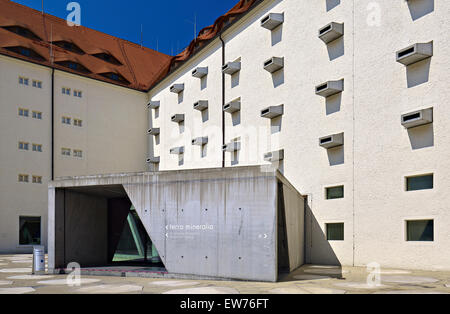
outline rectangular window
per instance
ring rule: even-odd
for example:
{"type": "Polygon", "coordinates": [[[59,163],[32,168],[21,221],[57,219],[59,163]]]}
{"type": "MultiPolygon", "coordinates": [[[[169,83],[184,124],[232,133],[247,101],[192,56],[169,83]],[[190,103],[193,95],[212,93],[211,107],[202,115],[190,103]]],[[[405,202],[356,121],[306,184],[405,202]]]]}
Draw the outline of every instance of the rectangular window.
{"type": "Polygon", "coordinates": [[[82,127],[82,120],[78,119],[74,119],[74,126],[82,127]]]}
{"type": "Polygon", "coordinates": [[[407,242],[434,242],[434,220],[418,220],[416,221],[407,221],[407,242]]]}
{"type": "Polygon", "coordinates": [[[327,240],[330,241],[344,241],[344,223],[329,223],[331,224],[326,224],[326,228],[327,240]]]}
{"type": "Polygon", "coordinates": [[[24,77],[19,77],[19,84],[28,86],[29,84],[29,79],[24,77]]]}
{"type": "Polygon", "coordinates": [[[32,176],[32,183],[38,184],[42,184],[42,176],[32,176]]]}
{"type": "Polygon", "coordinates": [[[69,88],[63,87],[62,90],[62,94],[69,95],[71,94],[71,89],[69,88]]]}
{"type": "Polygon", "coordinates": [[[42,117],[42,112],[34,111],[32,113],[32,117],[36,119],[40,119],[41,121],[42,117]]]}
{"type": "Polygon", "coordinates": [[[20,228],[19,229],[19,245],[41,245],[41,217],[19,217],[20,228]]]}
{"type": "Polygon", "coordinates": [[[40,144],[32,144],[32,150],[36,152],[42,152],[42,145],[40,144]]]}
{"type": "Polygon", "coordinates": [[[73,95],[76,97],[82,98],[82,91],[76,90],[75,89],[73,95]]]}
{"type": "Polygon", "coordinates": [[[28,117],[29,115],[29,110],[27,109],[19,108],[18,111],[19,116],[28,117]]]}
{"type": "Polygon", "coordinates": [[[42,83],[41,81],[33,80],[32,82],[32,86],[36,88],[42,88],[42,83]]]}
{"type": "Polygon", "coordinates": [[[81,158],[83,157],[83,153],[82,150],[74,150],[73,153],[74,157],[81,158]]]}
{"type": "Polygon", "coordinates": [[[427,175],[411,177],[407,177],[406,180],[406,187],[407,191],[413,191],[424,190],[433,189],[434,187],[434,176],[432,173],[431,175],[427,175]]]}
{"type": "Polygon", "coordinates": [[[71,125],[71,118],[69,117],[62,117],[62,123],[65,124],[71,125]]]}
{"type": "Polygon", "coordinates": [[[29,143],[25,142],[19,142],[18,147],[21,150],[29,150],[29,143]]]}
{"type": "Polygon", "coordinates": [[[25,183],[29,182],[29,176],[24,174],[19,174],[18,177],[18,182],[22,182],[25,183]]]}
{"type": "Polygon", "coordinates": [[[61,154],[64,156],[71,156],[71,149],[67,148],[62,148],[61,150],[61,154]]]}
{"type": "Polygon", "coordinates": [[[334,187],[326,188],[326,198],[327,200],[340,199],[344,198],[344,186],[337,186],[339,187],[334,187]]]}

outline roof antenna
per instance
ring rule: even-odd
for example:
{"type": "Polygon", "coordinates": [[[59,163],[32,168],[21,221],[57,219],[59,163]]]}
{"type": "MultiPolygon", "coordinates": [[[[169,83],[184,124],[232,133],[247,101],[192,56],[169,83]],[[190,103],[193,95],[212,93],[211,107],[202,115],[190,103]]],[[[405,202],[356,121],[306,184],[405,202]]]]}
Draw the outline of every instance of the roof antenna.
{"type": "Polygon", "coordinates": [[[186,20],[185,21],[191,24],[193,24],[194,28],[194,39],[196,39],[198,34],[197,33],[197,15],[195,12],[194,17],[194,21],[186,20]]]}
{"type": "Polygon", "coordinates": [[[140,45],[142,49],[143,47],[143,24],[141,24],[141,44],[140,45]]]}

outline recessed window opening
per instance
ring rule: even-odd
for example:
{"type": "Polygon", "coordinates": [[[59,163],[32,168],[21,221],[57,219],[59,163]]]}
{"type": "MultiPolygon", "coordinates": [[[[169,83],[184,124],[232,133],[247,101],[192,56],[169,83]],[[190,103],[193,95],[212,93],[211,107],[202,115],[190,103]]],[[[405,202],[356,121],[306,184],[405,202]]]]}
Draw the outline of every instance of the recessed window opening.
{"type": "Polygon", "coordinates": [[[407,242],[434,242],[434,220],[417,220],[415,221],[406,221],[407,242]]]}
{"type": "Polygon", "coordinates": [[[330,25],[326,27],[320,31],[320,33],[321,35],[326,32],[330,30],[331,29],[331,25],[330,25]]]}
{"type": "Polygon", "coordinates": [[[420,176],[408,177],[406,179],[406,185],[407,191],[413,191],[426,190],[433,189],[434,187],[434,176],[435,175],[432,174],[428,175],[424,175],[420,176]]]}
{"type": "Polygon", "coordinates": [[[318,87],[317,86],[317,91],[319,91],[323,90],[327,88],[328,84],[323,84],[325,85],[322,85],[318,87]]]}
{"type": "Polygon", "coordinates": [[[409,121],[421,118],[421,114],[420,112],[415,114],[414,114],[406,116],[405,116],[403,120],[405,121],[403,122],[407,122],[409,121]]]}
{"type": "Polygon", "coordinates": [[[404,56],[414,52],[416,50],[414,49],[416,48],[412,47],[408,49],[399,53],[398,52],[398,57],[400,58],[404,56]]]}

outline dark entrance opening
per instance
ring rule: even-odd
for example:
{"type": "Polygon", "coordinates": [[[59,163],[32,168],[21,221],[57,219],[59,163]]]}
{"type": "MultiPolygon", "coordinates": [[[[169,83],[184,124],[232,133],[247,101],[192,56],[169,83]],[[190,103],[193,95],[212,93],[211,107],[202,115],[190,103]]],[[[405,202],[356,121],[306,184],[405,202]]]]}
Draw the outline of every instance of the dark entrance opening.
{"type": "Polygon", "coordinates": [[[158,272],[165,273],[166,271],[157,251],[150,238],[146,228],[140,218],[139,213],[133,205],[122,185],[110,185],[106,186],[96,186],[57,188],[55,192],[55,224],[59,227],[55,228],[55,268],[64,271],[69,263],[77,262],[81,267],[81,271],[101,271],[121,274],[129,272],[158,272]]]}

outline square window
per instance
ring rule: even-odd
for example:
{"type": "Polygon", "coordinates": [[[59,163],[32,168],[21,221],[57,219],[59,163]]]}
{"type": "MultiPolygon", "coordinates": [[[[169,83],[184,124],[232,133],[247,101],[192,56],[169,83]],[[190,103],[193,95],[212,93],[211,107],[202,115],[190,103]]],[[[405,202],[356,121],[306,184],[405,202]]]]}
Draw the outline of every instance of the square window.
{"type": "Polygon", "coordinates": [[[74,150],[74,157],[81,158],[83,157],[82,151],[80,150],[74,150]]]}
{"type": "Polygon", "coordinates": [[[407,177],[406,180],[406,187],[407,191],[413,191],[424,190],[433,189],[434,187],[434,176],[432,173],[431,175],[427,175],[411,177],[407,177]]]}
{"type": "Polygon", "coordinates": [[[326,224],[326,228],[327,240],[330,241],[344,241],[344,223],[329,223],[331,224],[326,224]]]}
{"type": "Polygon", "coordinates": [[[18,180],[20,182],[27,183],[29,181],[29,177],[28,175],[20,174],[19,173],[18,180]]]}
{"type": "Polygon", "coordinates": [[[33,176],[32,178],[32,182],[36,184],[42,184],[42,177],[40,176],[33,176]]]}
{"type": "Polygon", "coordinates": [[[326,198],[327,200],[340,199],[344,198],[344,186],[337,186],[339,187],[334,187],[326,188],[326,198]]]}
{"type": "Polygon", "coordinates": [[[71,149],[66,148],[62,148],[61,152],[63,156],[71,156],[71,149]]]}
{"type": "Polygon", "coordinates": [[[28,117],[29,115],[29,110],[27,109],[19,108],[18,111],[19,116],[28,117]]]}
{"type": "Polygon", "coordinates": [[[434,220],[418,220],[416,221],[407,221],[407,242],[434,242],[434,220]]]}
{"type": "Polygon", "coordinates": [[[19,222],[20,226],[19,231],[19,245],[41,245],[41,217],[19,217],[19,222]]]}

